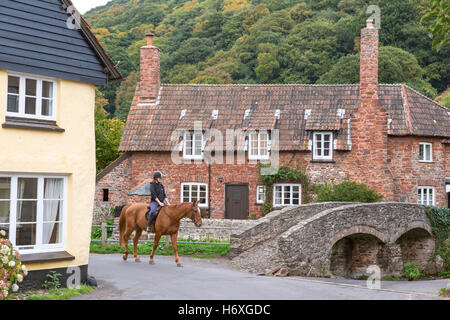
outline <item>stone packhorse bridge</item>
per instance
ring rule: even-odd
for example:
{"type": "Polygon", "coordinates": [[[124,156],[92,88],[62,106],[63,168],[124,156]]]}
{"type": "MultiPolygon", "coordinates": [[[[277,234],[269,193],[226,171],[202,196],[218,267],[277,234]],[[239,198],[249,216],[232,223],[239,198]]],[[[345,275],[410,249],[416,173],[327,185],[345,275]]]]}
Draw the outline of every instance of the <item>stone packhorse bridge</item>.
{"type": "Polygon", "coordinates": [[[366,274],[367,267],[371,265],[379,265],[383,276],[392,275],[398,276],[403,274],[404,264],[413,261],[423,273],[436,273],[436,264],[432,261],[434,250],[434,241],[431,230],[431,226],[423,206],[414,204],[390,202],[390,203],[357,204],[343,203],[322,203],[305,205],[272,212],[252,226],[231,236],[231,251],[232,265],[257,273],[263,273],[268,269],[277,270],[283,267],[292,275],[327,277],[331,276],[357,278],[366,274]]]}

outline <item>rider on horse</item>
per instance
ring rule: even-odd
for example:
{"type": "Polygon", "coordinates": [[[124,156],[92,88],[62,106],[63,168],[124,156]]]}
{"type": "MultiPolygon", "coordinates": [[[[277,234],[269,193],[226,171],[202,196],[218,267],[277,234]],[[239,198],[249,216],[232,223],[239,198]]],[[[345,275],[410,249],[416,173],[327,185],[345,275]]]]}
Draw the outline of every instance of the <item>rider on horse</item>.
{"type": "Polygon", "coordinates": [[[165,192],[164,187],[162,183],[163,176],[161,172],[155,172],[154,175],[153,180],[151,183],[150,187],[151,199],[149,209],[150,207],[150,215],[149,213],[147,232],[151,232],[151,225],[153,222],[158,207],[162,207],[165,205],[170,205],[165,192]]]}

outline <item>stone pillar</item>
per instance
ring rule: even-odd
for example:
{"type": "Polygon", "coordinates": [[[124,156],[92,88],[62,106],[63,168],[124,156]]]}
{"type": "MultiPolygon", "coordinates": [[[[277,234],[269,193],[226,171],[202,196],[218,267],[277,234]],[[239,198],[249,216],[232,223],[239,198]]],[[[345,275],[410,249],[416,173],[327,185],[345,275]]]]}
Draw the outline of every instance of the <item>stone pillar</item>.
{"type": "Polygon", "coordinates": [[[387,261],[388,263],[386,272],[391,275],[394,276],[399,277],[403,275],[404,273],[404,264],[403,264],[401,248],[399,244],[393,243],[395,244],[386,244],[385,249],[386,249],[385,253],[387,256],[387,261]]]}

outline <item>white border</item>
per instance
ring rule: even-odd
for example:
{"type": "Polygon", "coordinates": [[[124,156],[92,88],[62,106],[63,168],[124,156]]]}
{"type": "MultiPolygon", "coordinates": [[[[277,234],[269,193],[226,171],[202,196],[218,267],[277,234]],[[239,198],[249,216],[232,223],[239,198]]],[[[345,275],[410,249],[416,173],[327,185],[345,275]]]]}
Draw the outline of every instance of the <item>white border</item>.
{"type": "MultiPolygon", "coordinates": [[[[333,132],[329,131],[316,131],[314,132],[313,133],[313,144],[312,148],[313,152],[313,160],[333,160],[333,156],[334,138],[333,132]],[[329,148],[330,151],[329,156],[318,156],[317,154],[316,141],[316,136],[321,134],[322,138],[327,134],[328,134],[330,135],[329,148]]],[[[322,153],[324,150],[324,139],[322,139],[322,149],[321,147],[322,153]]]]}
{"type": "MultiPolygon", "coordinates": [[[[205,204],[203,204],[199,203],[198,206],[202,208],[208,208],[209,192],[208,194],[209,189],[208,188],[208,184],[204,183],[192,182],[183,182],[182,184],[181,182],[180,193],[180,203],[182,203],[184,198],[183,192],[184,190],[184,186],[190,186],[189,189],[189,199],[191,203],[193,201],[192,196],[192,190],[191,186],[195,185],[198,186],[205,186],[206,188],[206,193],[205,204]]],[[[198,199],[193,199],[196,200],[200,200],[198,199]]]]}
{"type": "Polygon", "coordinates": [[[419,145],[419,162],[424,162],[428,163],[433,162],[433,144],[428,142],[420,142],[419,145]],[[425,146],[430,145],[430,160],[422,159],[420,159],[420,148],[423,144],[424,148],[424,157],[426,156],[425,151],[426,150],[425,146]]]}
{"type": "Polygon", "coordinates": [[[48,252],[52,252],[66,250],[67,222],[67,211],[68,179],[67,175],[49,174],[48,175],[42,174],[10,174],[0,173],[0,177],[5,178],[11,178],[10,212],[9,229],[9,238],[15,248],[22,254],[26,254],[48,252]],[[16,217],[17,205],[17,184],[18,178],[38,178],[38,184],[37,214],[36,225],[36,243],[38,244],[23,247],[35,247],[32,249],[20,249],[15,246],[16,238],[16,227],[17,221],[16,217]],[[56,178],[63,179],[63,205],[61,217],[61,243],[44,245],[38,243],[42,242],[43,214],[43,197],[44,179],[46,178],[56,178]],[[42,195],[41,199],[38,195],[42,195]]]}
{"type": "Polygon", "coordinates": [[[295,206],[300,206],[302,203],[302,188],[301,184],[290,184],[286,183],[288,184],[274,184],[273,187],[273,206],[274,208],[278,207],[295,206]],[[284,201],[285,200],[284,195],[285,192],[284,187],[286,186],[298,186],[299,188],[299,204],[292,204],[292,200],[293,200],[292,196],[292,192],[291,191],[290,198],[290,204],[285,204],[284,201]],[[276,204],[276,189],[277,185],[282,187],[281,204],[276,204]]]}
{"type": "Polygon", "coordinates": [[[6,106],[5,112],[6,116],[22,118],[33,119],[47,120],[56,121],[57,107],[57,80],[53,78],[40,77],[40,76],[22,73],[12,72],[8,72],[7,75],[6,106]],[[7,108],[8,102],[8,85],[10,76],[15,77],[19,77],[20,81],[19,94],[19,112],[8,112],[7,108]],[[26,91],[25,84],[26,79],[37,80],[36,91],[36,114],[34,115],[25,113],[25,89],[26,91]],[[41,115],[42,111],[42,82],[45,81],[53,83],[53,95],[52,116],[45,116],[41,115]]]}

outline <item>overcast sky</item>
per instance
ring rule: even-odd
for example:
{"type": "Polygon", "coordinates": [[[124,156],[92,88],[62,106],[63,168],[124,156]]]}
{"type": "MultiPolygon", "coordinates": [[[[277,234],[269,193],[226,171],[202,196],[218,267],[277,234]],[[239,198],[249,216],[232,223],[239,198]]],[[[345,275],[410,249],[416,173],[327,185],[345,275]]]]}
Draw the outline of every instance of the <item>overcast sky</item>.
{"type": "Polygon", "coordinates": [[[72,0],[73,3],[80,13],[83,14],[89,10],[95,7],[103,5],[109,2],[111,0],[72,0]]]}

